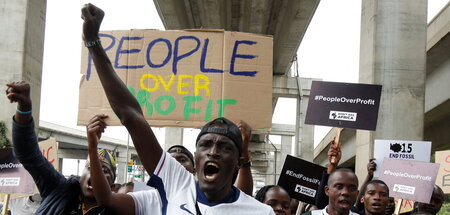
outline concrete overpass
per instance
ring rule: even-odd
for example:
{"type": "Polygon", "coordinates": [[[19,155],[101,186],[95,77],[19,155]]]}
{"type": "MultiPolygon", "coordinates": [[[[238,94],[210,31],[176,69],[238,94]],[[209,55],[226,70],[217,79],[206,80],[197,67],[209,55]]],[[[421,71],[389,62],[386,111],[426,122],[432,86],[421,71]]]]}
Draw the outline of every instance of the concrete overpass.
{"type": "MultiPolygon", "coordinates": [[[[302,79],[290,76],[289,72],[303,37],[319,3],[319,0],[254,0],[250,1],[232,0],[216,0],[212,1],[194,0],[179,1],[175,0],[154,0],[156,8],[164,25],[167,30],[190,29],[224,29],[228,31],[236,31],[260,34],[272,35],[274,40],[273,58],[274,56],[273,67],[274,80],[273,89],[273,109],[279,97],[297,98],[296,125],[274,125],[272,131],[268,133],[254,133],[249,149],[254,162],[252,168],[256,187],[260,184],[274,184],[281,169],[287,154],[293,154],[312,161],[313,139],[313,126],[303,125],[311,82],[311,79],[302,79]],[[272,144],[267,138],[269,134],[281,135],[281,144],[272,144]],[[294,143],[291,139],[295,136],[294,143]]],[[[182,144],[182,129],[174,128],[166,128],[166,148],[173,144],[182,144]]]]}
{"type": "MultiPolygon", "coordinates": [[[[450,2],[442,10],[428,25],[427,30],[427,56],[425,92],[424,140],[432,142],[432,153],[439,150],[446,150],[450,149],[450,87],[450,16],[450,2]]],[[[343,155],[340,166],[354,168],[355,164],[356,130],[352,129],[343,129],[341,136],[343,155]]],[[[336,132],[333,128],[314,150],[314,162],[323,165],[328,163],[327,157],[328,143],[332,140],[336,132]]]]}

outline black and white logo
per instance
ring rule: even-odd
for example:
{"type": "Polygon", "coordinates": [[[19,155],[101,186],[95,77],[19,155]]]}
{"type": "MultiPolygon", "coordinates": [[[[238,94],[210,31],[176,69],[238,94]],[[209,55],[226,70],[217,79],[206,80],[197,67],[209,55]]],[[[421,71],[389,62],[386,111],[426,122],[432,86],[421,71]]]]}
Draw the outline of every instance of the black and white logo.
{"type": "Polygon", "coordinates": [[[329,119],[334,120],[352,121],[356,121],[357,115],[357,113],[353,112],[349,112],[335,111],[331,110],[329,115],[329,119]]]}

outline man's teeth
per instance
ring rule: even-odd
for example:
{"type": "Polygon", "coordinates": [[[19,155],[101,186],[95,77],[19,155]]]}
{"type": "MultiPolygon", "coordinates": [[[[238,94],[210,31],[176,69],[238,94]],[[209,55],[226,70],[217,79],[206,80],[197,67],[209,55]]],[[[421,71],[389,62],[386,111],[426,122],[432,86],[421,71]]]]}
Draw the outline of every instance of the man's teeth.
{"type": "Polygon", "coordinates": [[[214,163],[208,163],[208,165],[213,166],[217,168],[218,168],[218,165],[214,163]]]}
{"type": "Polygon", "coordinates": [[[214,177],[215,176],[209,175],[204,176],[208,179],[213,179],[214,177]]]}

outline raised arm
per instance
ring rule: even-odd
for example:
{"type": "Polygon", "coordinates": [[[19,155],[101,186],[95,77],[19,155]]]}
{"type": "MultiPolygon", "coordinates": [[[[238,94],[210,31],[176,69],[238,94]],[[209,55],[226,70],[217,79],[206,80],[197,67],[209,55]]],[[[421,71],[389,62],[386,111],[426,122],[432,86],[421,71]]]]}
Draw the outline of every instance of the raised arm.
{"type": "Polygon", "coordinates": [[[106,128],[106,124],[104,120],[108,115],[103,114],[94,116],[89,122],[87,126],[88,146],[90,166],[90,180],[92,184],[93,189],[96,201],[98,205],[107,208],[108,211],[114,211],[118,214],[126,214],[135,215],[135,207],[133,198],[130,195],[117,193],[113,193],[104,174],[100,161],[98,157],[97,150],[98,143],[105,128],[106,128]]]}
{"type": "Polygon", "coordinates": [[[329,174],[331,174],[337,167],[342,155],[340,147],[341,143],[335,143],[334,139],[333,141],[330,142],[330,146],[328,152],[327,152],[329,163],[326,172],[324,172],[323,176],[319,185],[318,192],[317,192],[315,201],[316,205],[319,209],[323,209],[329,203],[329,199],[327,195],[325,193],[324,189],[327,184],[329,174]]]}
{"type": "Polygon", "coordinates": [[[240,168],[236,182],[236,186],[241,190],[248,195],[252,196],[253,190],[253,180],[251,170],[251,161],[248,150],[248,146],[251,135],[251,128],[247,123],[243,121],[238,121],[237,125],[241,132],[243,143],[242,157],[244,161],[242,167],[240,168]]]}
{"type": "Polygon", "coordinates": [[[359,191],[360,189],[359,195],[358,193],[356,204],[355,202],[355,207],[360,211],[364,210],[364,204],[359,201],[364,194],[366,189],[367,183],[373,179],[374,173],[376,171],[376,167],[375,158],[371,158],[368,163],[367,166],[367,174],[365,179],[361,185],[359,191]]]}
{"type": "Polygon", "coordinates": [[[129,91],[123,82],[115,72],[111,63],[100,42],[98,34],[101,23],[105,13],[99,8],[91,4],[86,4],[82,9],[82,17],[84,21],[83,28],[83,38],[88,47],[90,55],[91,55],[97,72],[111,107],[122,123],[127,129],[132,139],[140,159],[147,172],[151,175],[153,172],[163,152],[153,132],[144,117],[141,108],[135,98],[129,91]]]}
{"type": "Polygon", "coordinates": [[[17,109],[13,121],[13,126],[12,133],[15,156],[24,166],[33,178],[43,198],[47,197],[59,184],[66,182],[66,179],[57,171],[54,168],[44,157],[39,149],[34,127],[34,122],[31,114],[32,112],[32,103],[30,97],[30,85],[23,81],[19,81],[6,84],[7,87],[6,94],[11,103],[16,102],[17,104],[17,109]]]}

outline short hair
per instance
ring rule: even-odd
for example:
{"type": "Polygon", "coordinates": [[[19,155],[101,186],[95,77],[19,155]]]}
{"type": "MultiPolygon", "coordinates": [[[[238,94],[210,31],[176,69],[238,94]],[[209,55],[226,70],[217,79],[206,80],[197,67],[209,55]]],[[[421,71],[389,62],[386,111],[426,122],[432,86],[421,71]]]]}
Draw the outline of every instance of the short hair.
{"type": "Polygon", "coordinates": [[[365,186],[361,188],[361,192],[364,194],[366,191],[368,185],[371,184],[378,184],[383,185],[387,188],[387,192],[389,196],[389,187],[384,181],[377,179],[373,180],[372,180],[368,182],[367,182],[365,186]]]}
{"type": "Polygon", "coordinates": [[[267,185],[263,187],[259,190],[257,192],[255,196],[255,199],[259,201],[260,202],[264,202],[266,193],[271,189],[274,188],[278,188],[285,191],[286,190],[282,187],[278,185],[267,185]]]}
{"type": "Polygon", "coordinates": [[[330,182],[334,175],[340,172],[345,172],[349,173],[355,177],[357,185],[359,183],[358,179],[356,175],[351,169],[345,168],[339,168],[341,169],[337,169],[330,174],[328,179],[327,184],[329,187],[330,183],[330,182]]]}

